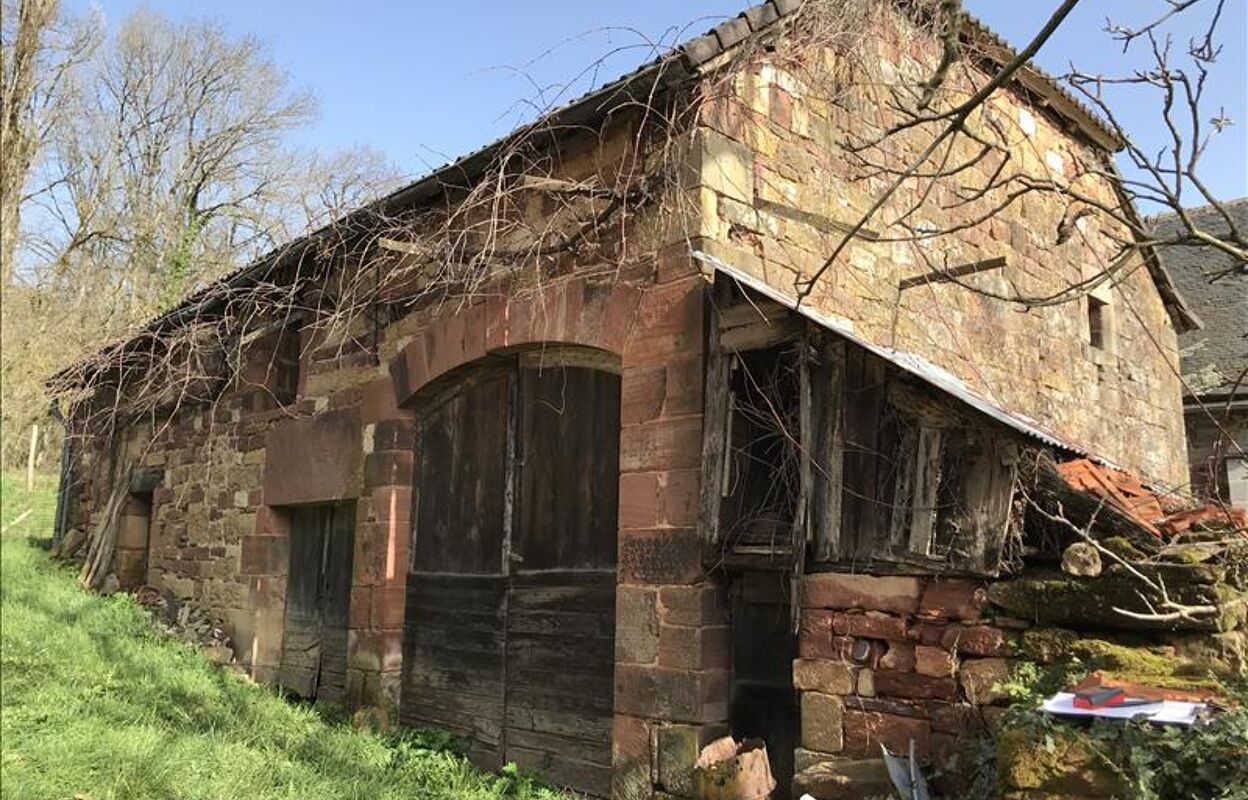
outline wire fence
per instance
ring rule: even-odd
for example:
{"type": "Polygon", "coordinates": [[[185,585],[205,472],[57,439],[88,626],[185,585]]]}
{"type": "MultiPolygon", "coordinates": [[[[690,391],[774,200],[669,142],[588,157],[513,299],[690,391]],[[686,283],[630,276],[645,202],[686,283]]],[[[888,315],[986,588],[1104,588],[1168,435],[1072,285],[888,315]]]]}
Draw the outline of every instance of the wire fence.
{"type": "Polygon", "coordinates": [[[5,471],[0,478],[0,530],[5,537],[19,537],[49,540],[53,535],[55,525],[58,473],[36,473],[28,485],[26,473],[17,471],[9,472],[5,471]]]}

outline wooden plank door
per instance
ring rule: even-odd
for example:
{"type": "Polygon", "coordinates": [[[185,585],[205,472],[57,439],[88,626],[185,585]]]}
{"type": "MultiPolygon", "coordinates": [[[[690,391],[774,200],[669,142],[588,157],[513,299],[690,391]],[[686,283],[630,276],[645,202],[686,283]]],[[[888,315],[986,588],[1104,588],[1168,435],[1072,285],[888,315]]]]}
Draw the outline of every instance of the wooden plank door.
{"type": "Polygon", "coordinates": [[[306,699],[333,703],[345,700],[347,643],[354,540],[355,509],[354,502],[332,505],[295,506],[290,509],[291,530],[282,656],[278,682],[291,693],[306,699]]]}
{"type": "Polygon", "coordinates": [[[350,599],[353,567],[355,520],[355,503],[341,503],[326,507],[321,521],[324,539],[321,584],[322,643],[316,695],[317,701],[341,705],[346,701],[348,637],[350,615],[350,599]]]}
{"type": "Polygon", "coordinates": [[[504,640],[507,588],[504,560],[508,475],[509,410],[513,375],[491,375],[469,385],[437,407],[425,413],[417,430],[413,495],[413,537],[407,589],[402,692],[400,718],[403,725],[441,727],[465,739],[475,762],[497,770],[503,763],[504,640]]]}
{"type": "Polygon", "coordinates": [[[610,796],[614,651],[620,380],[615,374],[587,368],[520,369],[517,414],[518,492],[511,561],[512,572],[506,630],[506,677],[505,760],[537,772],[555,784],[598,796],[610,796]]]}

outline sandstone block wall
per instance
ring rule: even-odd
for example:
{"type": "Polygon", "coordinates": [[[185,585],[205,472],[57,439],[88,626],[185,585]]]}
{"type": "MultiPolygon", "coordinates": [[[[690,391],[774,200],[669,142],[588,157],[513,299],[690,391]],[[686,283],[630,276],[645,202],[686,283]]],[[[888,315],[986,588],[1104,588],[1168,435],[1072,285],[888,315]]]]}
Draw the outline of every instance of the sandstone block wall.
{"type": "Polygon", "coordinates": [[[881,743],[895,753],[907,753],[911,739],[924,763],[940,763],[955,753],[967,738],[985,730],[1003,711],[1004,698],[996,686],[1010,678],[1012,643],[1029,625],[1025,621],[994,616],[989,608],[984,583],[970,580],[823,573],[807,576],[802,583],[799,658],[793,662],[793,681],[801,702],[801,744],[796,760],[798,770],[821,761],[878,757],[881,743]]]}
{"type": "MultiPolygon", "coordinates": [[[[964,139],[949,163],[974,163],[954,179],[938,181],[925,206],[908,221],[921,232],[969,225],[945,235],[902,242],[906,230],[888,224],[917,202],[931,182],[909,182],[867,225],[868,238],[854,240],[805,301],[827,315],[847,321],[872,343],[917,353],[947,369],[990,398],[1140,473],[1178,485],[1186,483],[1175,331],[1147,272],[1137,259],[1091,290],[1111,332],[1105,348],[1092,346],[1088,298],[1027,308],[992,296],[1050,297],[1083,281],[1115,262],[1117,225],[1096,214],[1083,218],[1068,239],[1058,235],[1065,216],[1076,209],[1058,195],[1031,193],[995,212],[1003,193],[963,206],[957,197],[985,184],[1002,160],[996,155],[974,162],[977,146],[964,139]],[[902,279],[1002,256],[1006,265],[965,278],[965,285],[933,283],[902,289],[902,279]]],[[[889,175],[866,177],[844,144],[868,140],[899,120],[888,111],[892,87],[924,81],[939,58],[939,44],[894,13],[882,12],[847,59],[822,46],[778,44],[774,55],[761,53],[712,84],[701,140],[701,248],[793,295],[813,274],[889,183],[889,175]]],[[[1004,143],[1011,155],[1009,167],[1036,180],[1066,184],[1101,203],[1116,204],[1112,185],[1087,171],[1101,168],[1106,156],[1013,91],[1000,91],[970,124],[978,134],[1004,143]]],[[[911,132],[892,138],[882,154],[871,150],[870,157],[900,166],[924,147],[928,133],[911,132]]],[[[952,77],[953,92],[969,90],[969,82],[952,77]]]]}

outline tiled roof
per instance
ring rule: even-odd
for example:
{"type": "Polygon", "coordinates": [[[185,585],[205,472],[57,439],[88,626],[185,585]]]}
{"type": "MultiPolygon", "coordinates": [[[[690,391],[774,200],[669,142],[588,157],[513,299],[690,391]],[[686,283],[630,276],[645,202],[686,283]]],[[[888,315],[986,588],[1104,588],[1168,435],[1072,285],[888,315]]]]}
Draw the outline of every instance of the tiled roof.
{"type": "MultiPolygon", "coordinates": [[[[437,195],[447,187],[468,185],[487,168],[494,156],[512,140],[541,127],[556,129],[585,124],[636,98],[635,90],[646,96],[698,76],[700,68],[753,35],[763,33],[799,10],[808,0],[767,0],[720,24],[700,36],[545,115],[498,140],[431,171],[427,175],[347,215],[349,219],[416,205],[437,195]]],[[[285,244],[196,291],[165,312],[97,352],[107,352],[147,333],[188,320],[219,303],[219,290],[262,282],[282,267],[300,260],[343,223],[339,220],[285,244]]],[[[1039,98],[1070,127],[1082,132],[1098,145],[1114,151],[1121,143],[1100,118],[1039,68],[1029,64],[1015,75],[1015,85],[1039,98]]],[[[966,14],[963,35],[985,58],[1002,65],[1017,55],[1014,49],[977,19],[966,14]]],[[[68,374],[73,367],[58,373],[58,377],[68,374]]]]}
{"type": "MultiPolygon", "coordinates": [[[[1204,329],[1184,333],[1179,336],[1182,374],[1195,395],[1212,397],[1229,391],[1248,369],[1248,265],[1236,262],[1230,255],[1203,246],[1170,246],[1157,249],[1172,278],[1191,307],[1204,323],[1204,329]],[[1230,274],[1213,281],[1209,279],[1228,270],[1230,274]]],[[[1201,229],[1214,234],[1223,233],[1229,228],[1226,221],[1212,205],[1186,212],[1201,229]]],[[[1248,233],[1248,197],[1222,205],[1241,232],[1248,233]]],[[[1166,214],[1148,220],[1159,235],[1175,234],[1181,230],[1181,223],[1176,214],[1166,214]]],[[[1248,380],[1244,380],[1239,392],[1248,393],[1248,380]]]]}

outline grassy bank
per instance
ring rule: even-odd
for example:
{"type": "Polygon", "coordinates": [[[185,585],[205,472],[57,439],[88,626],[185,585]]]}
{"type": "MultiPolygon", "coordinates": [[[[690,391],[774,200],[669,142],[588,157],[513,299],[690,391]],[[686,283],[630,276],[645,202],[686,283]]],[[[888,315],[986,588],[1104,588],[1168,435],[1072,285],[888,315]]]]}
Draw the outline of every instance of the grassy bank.
{"type": "Polygon", "coordinates": [[[509,798],[553,800],[563,796],[523,779],[482,774],[452,752],[422,745],[438,738],[413,734],[403,739],[364,732],[325,721],[312,710],[288,704],[271,691],[229,671],[214,668],[194,648],[153,633],[142,610],[125,595],[103,598],[79,590],[70,571],[52,564],[28,537],[48,537],[54,493],[47,479],[27,494],[19,476],[4,476],[0,517],[7,524],[29,506],[33,514],[6,532],[0,546],[0,791],[2,798],[120,800],[151,798],[509,798]]]}

